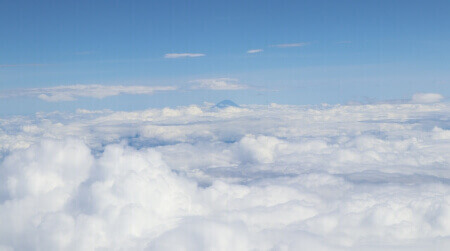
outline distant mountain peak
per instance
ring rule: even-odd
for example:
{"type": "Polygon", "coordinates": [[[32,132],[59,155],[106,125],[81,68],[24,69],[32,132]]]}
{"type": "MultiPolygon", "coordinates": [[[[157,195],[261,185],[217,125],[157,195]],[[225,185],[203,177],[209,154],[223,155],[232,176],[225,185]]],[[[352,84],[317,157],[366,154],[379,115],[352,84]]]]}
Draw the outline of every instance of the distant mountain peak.
{"type": "Polygon", "coordinates": [[[232,101],[230,100],[224,100],[220,102],[215,105],[215,107],[219,108],[234,107],[239,107],[239,105],[238,105],[232,101]]]}

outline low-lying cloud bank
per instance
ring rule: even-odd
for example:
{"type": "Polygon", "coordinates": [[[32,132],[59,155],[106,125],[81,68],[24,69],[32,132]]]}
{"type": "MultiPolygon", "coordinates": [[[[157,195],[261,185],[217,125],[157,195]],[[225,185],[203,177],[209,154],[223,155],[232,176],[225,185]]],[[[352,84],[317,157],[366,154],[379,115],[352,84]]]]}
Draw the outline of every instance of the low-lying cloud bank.
{"type": "Polygon", "coordinates": [[[206,106],[194,106],[125,112],[79,110],[75,113],[50,113],[0,119],[0,249],[83,250],[109,249],[146,250],[446,250],[450,244],[450,103],[413,104],[409,102],[404,104],[293,106],[278,105],[229,107],[222,109],[206,106]]]}
{"type": "MultiPolygon", "coordinates": [[[[30,97],[39,99],[49,102],[74,101],[80,98],[94,98],[101,99],[107,97],[121,95],[151,95],[157,92],[170,91],[174,91],[179,88],[176,86],[135,86],[113,85],[97,85],[99,84],[87,85],[78,84],[76,85],[67,85],[50,87],[36,88],[28,88],[0,91],[0,99],[5,98],[30,97]]],[[[246,85],[240,84],[237,79],[227,78],[216,78],[212,79],[201,79],[189,81],[190,85],[189,89],[194,90],[202,89],[215,90],[241,90],[250,88],[246,85]]]]}
{"type": "Polygon", "coordinates": [[[36,97],[45,101],[51,102],[68,101],[73,101],[81,97],[97,98],[100,99],[102,98],[124,94],[143,95],[149,95],[159,91],[172,91],[178,89],[173,86],[128,86],[118,85],[114,86],[93,84],[94,85],[83,85],[79,84],[77,85],[72,85],[49,87],[20,89],[8,91],[0,93],[0,98],[29,97],[36,97]]]}

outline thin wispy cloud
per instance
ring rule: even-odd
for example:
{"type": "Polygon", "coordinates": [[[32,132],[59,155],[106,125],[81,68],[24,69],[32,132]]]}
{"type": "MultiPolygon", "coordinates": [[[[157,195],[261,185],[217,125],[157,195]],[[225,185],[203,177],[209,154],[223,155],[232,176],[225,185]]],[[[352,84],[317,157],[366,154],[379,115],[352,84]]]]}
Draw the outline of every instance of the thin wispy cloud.
{"type": "Polygon", "coordinates": [[[35,66],[44,66],[48,64],[42,64],[34,63],[36,64],[30,63],[32,64],[0,64],[0,68],[15,67],[20,67],[35,66]]]}
{"type": "Polygon", "coordinates": [[[300,43],[294,43],[280,44],[272,45],[272,47],[285,48],[297,47],[301,47],[311,44],[307,42],[302,42],[300,43]]]}
{"type": "Polygon", "coordinates": [[[219,90],[237,90],[248,89],[247,85],[240,84],[237,79],[227,78],[217,78],[213,79],[201,79],[190,81],[191,85],[192,83],[191,89],[200,89],[219,90]]]}
{"type": "Polygon", "coordinates": [[[195,57],[202,57],[206,55],[202,53],[169,53],[164,55],[164,58],[178,58],[195,57]]]}
{"type": "Polygon", "coordinates": [[[251,49],[253,50],[248,50],[247,53],[251,54],[258,53],[264,51],[261,49],[251,49]]]}
{"type": "Polygon", "coordinates": [[[41,88],[31,88],[12,90],[0,92],[0,98],[29,97],[35,97],[48,102],[73,101],[78,99],[76,98],[84,97],[95,98],[99,99],[111,96],[116,96],[121,94],[142,95],[150,95],[158,91],[170,91],[178,89],[173,86],[128,86],[118,85],[114,86],[100,85],[68,85],[66,86],[61,86],[41,88]]]}
{"type": "Polygon", "coordinates": [[[411,99],[411,103],[422,104],[436,103],[441,102],[444,98],[441,94],[435,93],[417,93],[413,95],[411,99]]]}

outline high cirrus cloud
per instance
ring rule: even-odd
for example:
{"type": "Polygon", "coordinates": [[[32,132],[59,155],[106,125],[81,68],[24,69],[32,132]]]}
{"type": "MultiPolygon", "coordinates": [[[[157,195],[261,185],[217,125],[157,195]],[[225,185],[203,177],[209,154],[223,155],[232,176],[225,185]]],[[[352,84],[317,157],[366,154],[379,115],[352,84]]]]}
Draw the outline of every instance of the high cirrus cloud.
{"type": "Polygon", "coordinates": [[[299,43],[292,43],[280,44],[272,45],[273,47],[284,48],[298,47],[302,47],[311,44],[308,42],[303,42],[299,43]]]}
{"type": "Polygon", "coordinates": [[[176,90],[176,87],[172,86],[130,86],[118,85],[114,86],[104,85],[83,85],[80,84],[76,85],[71,85],[40,88],[35,88],[19,89],[0,93],[0,98],[4,98],[19,97],[23,96],[28,97],[35,97],[49,102],[68,101],[73,101],[80,97],[101,98],[123,94],[134,94],[149,95],[159,91],[169,91],[176,90]]]}
{"type": "Polygon", "coordinates": [[[264,51],[261,49],[250,49],[252,50],[248,50],[247,53],[251,54],[258,53],[264,51]]]}
{"type": "Polygon", "coordinates": [[[248,89],[248,85],[240,84],[237,79],[227,78],[215,78],[213,79],[201,79],[190,81],[191,85],[191,89],[201,89],[220,90],[237,90],[248,89]]]}
{"type": "Polygon", "coordinates": [[[447,250],[450,243],[450,159],[448,152],[450,145],[450,104],[445,102],[414,104],[409,101],[402,103],[302,106],[272,104],[219,108],[206,105],[124,112],[79,110],[74,113],[41,113],[31,116],[0,118],[0,250],[244,250],[447,250]]]}
{"type": "Polygon", "coordinates": [[[194,57],[202,57],[206,55],[202,53],[168,53],[163,56],[166,58],[177,58],[194,57]]]}

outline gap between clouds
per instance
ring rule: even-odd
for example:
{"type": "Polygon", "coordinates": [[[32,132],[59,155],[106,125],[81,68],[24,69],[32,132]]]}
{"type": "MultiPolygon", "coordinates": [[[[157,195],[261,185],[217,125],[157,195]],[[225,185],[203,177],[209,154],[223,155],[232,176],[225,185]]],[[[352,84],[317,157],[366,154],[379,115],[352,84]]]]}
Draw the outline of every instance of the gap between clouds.
{"type": "Polygon", "coordinates": [[[301,47],[306,46],[310,44],[309,42],[302,42],[300,43],[293,43],[281,44],[271,45],[271,47],[286,48],[297,47],[301,47]]]}

